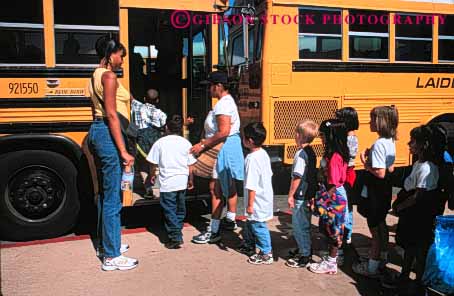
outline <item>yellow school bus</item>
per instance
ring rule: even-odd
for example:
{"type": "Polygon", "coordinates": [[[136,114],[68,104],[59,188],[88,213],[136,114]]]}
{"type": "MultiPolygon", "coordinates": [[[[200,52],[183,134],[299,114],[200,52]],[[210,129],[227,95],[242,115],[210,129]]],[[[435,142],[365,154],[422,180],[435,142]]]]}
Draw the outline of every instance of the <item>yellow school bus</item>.
{"type": "MultiPolygon", "coordinates": [[[[215,6],[226,2],[217,0],[198,1],[182,0],[167,1],[149,0],[92,0],[70,1],[38,0],[17,0],[3,4],[0,14],[0,227],[1,239],[24,240],[56,236],[69,230],[77,220],[83,202],[93,202],[93,192],[97,190],[95,179],[85,139],[93,117],[87,86],[92,72],[99,62],[94,48],[96,41],[107,34],[118,38],[125,46],[128,52],[122,71],[118,73],[124,86],[137,98],[143,97],[147,89],[156,88],[160,91],[161,108],[169,114],[176,113],[196,117],[196,121],[187,132],[194,141],[199,138],[205,115],[211,106],[206,89],[199,86],[200,82],[218,61],[218,25],[186,22],[195,14],[204,15],[220,12],[215,6]],[[181,15],[175,21],[171,18],[177,9],[181,15]]],[[[135,192],[134,204],[147,203],[140,198],[141,192],[135,192]]]]}
{"type": "MultiPolygon", "coordinates": [[[[263,1],[236,1],[239,6],[249,5],[254,7],[255,14],[244,23],[232,22],[229,30],[230,64],[239,74],[240,111],[243,125],[249,120],[262,120],[268,131],[266,142],[272,160],[278,163],[290,164],[297,149],[294,138],[295,128],[298,121],[308,118],[318,122],[333,117],[336,109],[348,106],[354,107],[359,115],[360,127],[357,133],[359,140],[360,151],[370,146],[378,136],[369,130],[369,112],[376,105],[396,105],[400,116],[395,166],[402,167],[408,166],[411,162],[407,144],[410,130],[419,125],[434,122],[444,122],[452,134],[454,121],[454,5],[445,1],[355,0],[351,1],[309,0],[267,0],[263,1]]],[[[319,157],[324,152],[319,139],[313,145],[319,157]]],[[[450,134],[450,148],[454,147],[454,135],[450,134]]],[[[361,168],[358,156],[356,168],[361,168]]],[[[241,8],[232,13],[237,15],[241,8]]]]}

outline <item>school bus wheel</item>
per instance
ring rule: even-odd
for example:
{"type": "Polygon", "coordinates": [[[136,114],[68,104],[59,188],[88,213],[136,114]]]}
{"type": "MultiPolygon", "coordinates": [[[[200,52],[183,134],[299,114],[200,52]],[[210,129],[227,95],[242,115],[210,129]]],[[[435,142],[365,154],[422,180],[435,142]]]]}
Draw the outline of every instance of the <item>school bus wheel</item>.
{"type": "Polygon", "coordinates": [[[77,171],[71,161],[57,153],[38,150],[25,150],[23,151],[13,152],[0,156],[0,235],[2,239],[20,241],[53,237],[63,234],[74,226],[80,208],[76,183],[77,171]]]}

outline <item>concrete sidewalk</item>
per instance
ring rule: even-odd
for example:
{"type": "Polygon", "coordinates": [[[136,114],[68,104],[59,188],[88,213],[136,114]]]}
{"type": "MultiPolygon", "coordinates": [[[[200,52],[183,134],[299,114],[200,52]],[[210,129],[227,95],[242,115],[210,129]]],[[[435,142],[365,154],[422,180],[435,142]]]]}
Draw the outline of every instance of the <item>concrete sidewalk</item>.
{"type": "MultiPolygon", "coordinates": [[[[369,235],[365,220],[355,212],[355,224],[353,240],[354,248],[348,250],[345,264],[336,275],[316,275],[305,269],[294,269],[286,267],[284,263],[289,249],[295,247],[291,233],[291,215],[278,212],[270,224],[275,261],[271,266],[257,266],[246,263],[247,257],[235,251],[239,241],[240,230],[223,234],[223,245],[196,245],[190,242],[191,237],[199,232],[192,224],[184,228],[185,245],[180,250],[166,250],[160,241],[163,235],[162,227],[142,232],[124,235],[123,241],[129,243],[131,248],[127,255],[139,259],[139,267],[130,271],[103,272],[90,239],[17,247],[1,248],[1,292],[6,296],[19,295],[149,295],[313,295],[388,295],[381,289],[377,280],[371,280],[351,274],[351,264],[357,254],[366,255],[369,241],[369,235]]],[[[324,248],[324,240],[318,233],[315,226],[317,222],[314,218],[313,248],[316,252],[324,248]]],[[[397,220],[394,216],[388,215],[388,224],[392,230],[397,220]]],[[[390,268],[396,267],[389,263],[390,268]]],[[[314,255],[314,260],[320,259],[314,255]]]]}

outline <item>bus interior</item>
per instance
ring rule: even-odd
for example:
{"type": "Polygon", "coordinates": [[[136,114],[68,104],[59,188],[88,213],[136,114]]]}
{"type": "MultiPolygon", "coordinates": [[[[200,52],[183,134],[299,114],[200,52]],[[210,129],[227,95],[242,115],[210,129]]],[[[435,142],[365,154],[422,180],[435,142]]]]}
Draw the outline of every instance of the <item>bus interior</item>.
{"type": "MultiPolygon", "coordinates": [[[[200,81],[205,80],[211,68],[211,27],[205,24],[201,25],[190,25],[186,28],[179,29],[174,27],[170,22],[170,15],[172,11],[159,9],[129,9],[128,15],[129,37],[129,46],[128,50],[129,62],[130,88],[132,95],[140,101],[145,96],[148,89],[156,89],[159,93],[159,107],[169,116],[176,114],[182,115],[186,122],[187,117],[193,118],[193,123],[185,126],[183,135],[192,143],[197,143],[200,139],[203,128],[204,119],[211,107],[211,98],[206,86],[200,85],[200,81]]],[[[145,189],[140,185],[133,190],[141,196],[145,189]]]]}

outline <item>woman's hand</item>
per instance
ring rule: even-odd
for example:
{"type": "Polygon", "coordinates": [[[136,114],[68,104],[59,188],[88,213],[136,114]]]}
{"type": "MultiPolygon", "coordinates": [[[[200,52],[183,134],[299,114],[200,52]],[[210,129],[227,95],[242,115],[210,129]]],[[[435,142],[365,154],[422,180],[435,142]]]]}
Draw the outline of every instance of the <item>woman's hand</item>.
{"type": "Polygon", "coordinates": [[[247,214],[252,215],[253,213],[253,206],[249,206],[249,204],[246,210],[247,214]]]}
{"type": "Polygon", "coordinates": [[[190,150],[190,154],[191,153],[195,155],[199,155],[204,149],[204,148],[201,143],[199,143],[195,144],[190,150]]]}
{"type": "Polygon", "coordinates": [[[131,155],[126,151],[122,151],[121,153],[121,157],[123,161],[123,165],[126,166],[132,166],[134,163],[134,157],[131,155]]]}
{"type": "Polygon", "coordinates": [[[290,209],[293,209],[295,206],[294,201],[294,197],[292,196],[288,196],[288,205],[290,209]]]}

